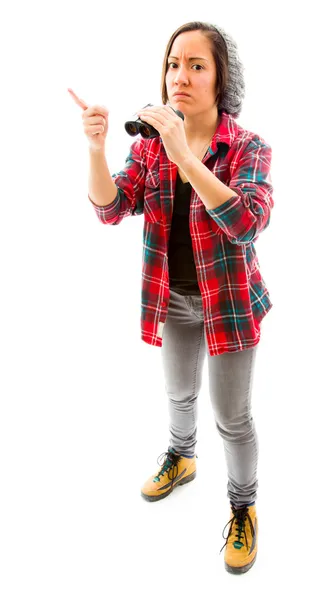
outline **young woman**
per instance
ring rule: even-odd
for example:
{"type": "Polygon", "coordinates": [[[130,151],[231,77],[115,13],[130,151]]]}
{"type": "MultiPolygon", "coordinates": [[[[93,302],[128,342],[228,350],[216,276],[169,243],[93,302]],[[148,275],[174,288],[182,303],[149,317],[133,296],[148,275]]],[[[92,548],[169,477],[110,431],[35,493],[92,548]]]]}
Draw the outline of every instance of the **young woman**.
{"type": "Polygon", "coordinates": [[[260,323],[273,305],[261,274],[254,244],[260,233],[268,226],[273,205],[270,171],[271,147],[257,134],[242,128],[235,120],[240,115],[245,89],[242,64],[238,56],[236,43],[223,29],[203,22],[191,22],[177,29],[169,40],[165,53],[161,82],[162,104],[139,111],[139,117],[157,130],[160,136],[150,139],[138,137],[132,145],[123,170],[110,176],[103,151],[108,125],[108,109],[98,106],[89,107],[76,97],[76,101],[84,110],[83,117],[85,132],[90,142],[90,160],[89,198],[101,223],[118,225],[125,216],[144,214],[141,325],[141,340],[160,347],[170,414],[170,444],[158,471],[145,482],[140,493],[147,501],[157,501],[169,495],[175,487],[192,481],[196,475],[196,410],[204,361],[207,354],[210,394],[217,429],[223,441],[228,475],[227,494],[230,501],[229,530],[225,546],[225,567],[231,573],[247,572],[256,559],[258,527],[256,515],[258,442],[251,411],[251,397],[257,348],[260,338],[260,323]],[[184,121],[171,109],[183,112],[184,121]]]}

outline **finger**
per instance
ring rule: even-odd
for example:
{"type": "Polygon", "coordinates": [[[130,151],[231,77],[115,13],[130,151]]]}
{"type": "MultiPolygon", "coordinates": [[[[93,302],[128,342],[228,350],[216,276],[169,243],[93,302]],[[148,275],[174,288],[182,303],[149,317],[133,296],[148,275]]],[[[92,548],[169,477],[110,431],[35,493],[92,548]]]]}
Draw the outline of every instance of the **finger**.
{"type": "Polygon", "coordinates": [[[75,94],[71,88],[68,88],[68,90],[71,95],[78,106],[79,106],[84,110],[85,110],[89,107],[88,106],[83,100],[79,99],[77,95],[75,94]]]}
{"type": "Polygon", "coordinates": [[[109,113],[108,109],[104,106],[98,105],[94,105],[89,107],[82,113],[82,119],[83,119],[89,116],[101,115],[107,119],[109,113]]]}
{"type": "Polygon", "coordinates": [[[142,113],[145,117],[146,114],[150,114],[156,116],[160,115],[164,117],[168,116],[168,118],[170,117],[174,117],[175,115],[174,111],[172,109],[165,106],[157,106],[151,108],[143,109],[138,113],[140,117],[142,113]]]}
{"type": "MultiPolygon", "coordinates": [[[[135,115],[139,116],[140,113],[146,111],[144,110],[149,110],[148,108],[142,107],[140,109],[134,112],[134,116],[135,115]]],[[[148,106],[150,105],[145,105],[148,106]]]]}
{"type": "Polygon", "coordinates": [[[146,111],[145,113],[143,112],[140,113],[141,119],[143,118],[144,119],[149,118],[160,122],[164,124],[166,121],[166,117],[161,112],[155,111],[146,111]]]}
{"type": "Polygon", "coordinates": [[[142,110],[150,111],[155,112],[160,112],[161,110],[170,108],[172,108],[167,105],[156,105],[150,106],[148,105],[147,107],[143,107],[142,110]]]}
{"type": "Polygon", "coordinates": [[[166,121],[160,114],[154,113],[154,115],[152,114],[146,114],[142,116],[141,117],[141,121],[149,123],[147,124],[151,124],[155,127],[160,126],[165,126],[167,122],[166,121]]]}
{"type": "Polygon", "coordinates": [[[163,113],[165,111],[171,116],[178,117],[174,111],[171,106],[167,105],[163,105],[163,107],[160,107],[163,109],[163,113]]]}

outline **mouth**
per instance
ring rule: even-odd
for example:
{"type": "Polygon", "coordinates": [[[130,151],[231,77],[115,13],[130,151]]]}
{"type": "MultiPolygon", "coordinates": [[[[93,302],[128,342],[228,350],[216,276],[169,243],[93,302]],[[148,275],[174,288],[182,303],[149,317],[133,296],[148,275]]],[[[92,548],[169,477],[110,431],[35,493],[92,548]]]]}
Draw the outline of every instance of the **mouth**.
{"type": "Polygon", "coordinates": [[[174,97],[189,97],[189,95],[185,93],[176,93],[175,92],[174,97]]]}

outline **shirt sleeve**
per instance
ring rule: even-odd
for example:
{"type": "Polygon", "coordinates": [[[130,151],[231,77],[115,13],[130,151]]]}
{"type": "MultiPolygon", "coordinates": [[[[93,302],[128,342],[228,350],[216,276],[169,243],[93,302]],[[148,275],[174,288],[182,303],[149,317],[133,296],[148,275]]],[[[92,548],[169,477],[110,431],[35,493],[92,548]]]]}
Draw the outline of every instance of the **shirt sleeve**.
{"type": "Polygon", "coordinates": [[[146,171],[145,146],[146,140],[140,136],[132,144],[123,169],[116,173],[112,174],[112,178],[117,187],[117,194],[113,201],[106,206],[99,206],[94,203],[88,194],[88,197],[100,221],[105,224],[118,225],[124,217],[131,215],[138,215],[143,214],[145,177],[146,171]]]}
{"type": "Polygon", "coordinates": [[[255,241],[263,230],[269,225],[271,209],[274,205],[273,196],[273,188],[270,171],[271,167],[272,151],[271,147],[258,138],[250,141],[232,173],[230,182],[226,185],[237,193],[220,206],[214,209],[207,209],[207,211],[227,236],[230,242],[236,244],[244,244],[255,241]]]}

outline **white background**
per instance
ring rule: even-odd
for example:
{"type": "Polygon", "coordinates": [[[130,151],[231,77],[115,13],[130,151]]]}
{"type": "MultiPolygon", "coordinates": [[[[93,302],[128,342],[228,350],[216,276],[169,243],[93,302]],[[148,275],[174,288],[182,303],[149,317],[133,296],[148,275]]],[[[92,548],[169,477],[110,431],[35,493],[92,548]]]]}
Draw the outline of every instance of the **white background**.
{"type": "Polygon", "coordinates": [[[310,93],[314,58],[309,3],[267,2],[137,2],[127,4],[98,2],[13,3],[2,11],[1,38],[1,277],[0,552],[0,600],[45,599],[71,600],[137,598],[209,598],[215,592],[223,599],[239,593],[260,598],[298,592],[307,586],[311,598],[313,557],[314,389],[314,332],[313,259],[314,185],[313,180],[314,96],[310,93]],[[111,111],[106,155],[112,173],[122,169],[132,141],[123,128],[125,120],[146,103],[160,104],[160,80],[164,50],[173,31],[190,20],[204,20],[222,27],[235,38],[245,68],[246,97],[238,123],[262,136],[273,148],[272,176],[275,202],[270,225],[256,243],[257,256],[274,306],[262,324],[262,337],[257,357],[252,402],[260,449],[258,501],[259,534],[257,564],[240,579],[224,571],[223,530],[230,517],[223,445],[215,426],[208,392],[207,361],[198,406],[198,476],[194,482],[177,490],[163,502],[146,503],[139,494],[144,481],[158,469],[157,458],[168,446],[168,411],[159,349],[140,340],[140,301],[143,216],[125,219],[118,227],[102,226],[88,200],[88,145],[82,129],[81,111],[66,90],[70,87],[89,104],[103,103],[111,111]]]}

